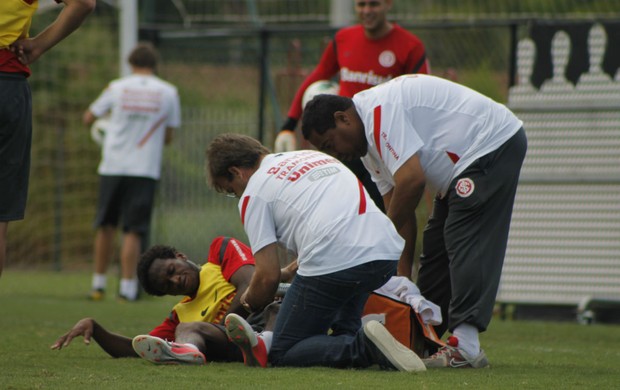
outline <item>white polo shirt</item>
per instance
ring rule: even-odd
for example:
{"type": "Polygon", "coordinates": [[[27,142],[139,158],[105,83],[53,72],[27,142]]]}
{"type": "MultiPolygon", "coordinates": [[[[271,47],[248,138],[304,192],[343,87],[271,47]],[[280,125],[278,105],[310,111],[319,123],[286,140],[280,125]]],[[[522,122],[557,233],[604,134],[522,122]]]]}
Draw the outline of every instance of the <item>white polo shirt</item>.
{"type": "Polygon", "coordinates": [[[138,176],[159,179],[161,170],[161,164],[166,127],[178,128],[181,123],[180,103],[176,87],[169,83],[153,75],[133,74],[111,82],[98,98],[88,108],[97,118],[110,112],[109,125],[106,129],[102,151],[102,158],[98,170],[98,174],[107,175],[138,176]]]}
{"type": "Polygon", "coordinates": [[[517,132],[524,125],[511,111],[504,106],[465,86],[434,76],[417,74],[401,76],[373,88],[358,93],[353,98],[356,109],[364,124],[369,152],[361,159],[383,195],[394,187],[393,175],[408,159],[417,154],[426,177],[427,185],[444,196],[452,180],[477,159],[497,149],[517,132]]]}
{"type": "Polygon", "coordinates": [[[271,243],[278,242],[298,255],[298,274],[304,276],[316,276],[336,272],[375,260],[398,260],[404,246],[404,242],[389,219],[376,206],[354,174],[335,158],[317,151],[296,151],[265,156],[259,168],[252,176],[239,202],[239,208],[243,225],[248,236],[253,254],[271,243]]]}

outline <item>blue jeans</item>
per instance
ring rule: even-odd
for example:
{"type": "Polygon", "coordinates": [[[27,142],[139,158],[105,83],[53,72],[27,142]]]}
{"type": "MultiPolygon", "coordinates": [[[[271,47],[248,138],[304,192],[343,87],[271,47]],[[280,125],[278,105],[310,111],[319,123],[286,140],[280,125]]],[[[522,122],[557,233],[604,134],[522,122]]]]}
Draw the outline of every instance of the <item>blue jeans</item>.
{"type": "Polygon", "coordinates": [[[369,293],[385,284],[396,273],[397,261],[377,260],[335,273],[312,277],[296,276],[286,294],[277,317],[272,346],[269,357],[273,366],[323,366],[339,368],[358,367],[368,367],[375,363],[365,345],[365,340],[361,324],[361,315],[369,293]],[[333,333],[327,334],[330,327],[333,333]]]}

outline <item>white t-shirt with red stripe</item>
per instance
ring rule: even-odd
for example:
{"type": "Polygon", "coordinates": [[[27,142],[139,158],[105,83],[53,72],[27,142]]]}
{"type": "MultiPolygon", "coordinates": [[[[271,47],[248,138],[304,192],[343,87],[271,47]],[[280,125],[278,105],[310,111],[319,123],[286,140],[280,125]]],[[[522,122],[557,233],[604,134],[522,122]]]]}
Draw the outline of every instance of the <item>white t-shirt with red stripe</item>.
{"type": "Polygon", "coordinates": [[[375,260],[398,260],[404,246],[404,240],[399,236],[392,223],[376,206],[354,174],[335,158],[320,152],[308,150],[266,155],[262,161],[259,168],[252,176],[239,202],[239,208],[243,225],[248,236],[253,254],[271,243],[279,243],[298,256],[298,274],[302,276],[316,276],[336,272],[375,260]]]}
{"type": "Polygon", "coordinates": [[[427,185],[443,194],[447,192],[450,182],[477,159],[497,149],[517,132],[524,125],[508,108],[477,92],[459,84],[434,76],[418,74],[401,76],[371,89],[356,94],[353,99],[357,111],[363,121],[368,142],[368,153],[361,159],[384,195],[394,187],[393,175],[408,159],[417,154],[426,177],[427,185]]]}
{"type": "Polygon", "coordinates": [[[181,123],[180,103],[176,87],[169,83],[153,75],[133,74],[111,82],[96,100],[88,108],[95,116],[100,117],[110,112],[110,121],[106,128],[102,151],[102,158],[97,172],[102,175],[113,175],[145,177],[159,179],[161,170],[161,164],[166,127],[178,128],[181,123]]]}

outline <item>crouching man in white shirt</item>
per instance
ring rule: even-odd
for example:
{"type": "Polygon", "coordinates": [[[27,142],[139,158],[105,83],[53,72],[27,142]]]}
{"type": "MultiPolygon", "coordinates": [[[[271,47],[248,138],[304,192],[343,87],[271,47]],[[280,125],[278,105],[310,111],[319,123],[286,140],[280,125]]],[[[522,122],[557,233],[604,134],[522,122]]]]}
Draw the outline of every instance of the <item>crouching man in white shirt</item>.
{"type": "MultiPolygon", "coordinates": [[[[406,371],[423,371],[426,367],[415,353],[396,341],[383,325],[376,321],[361,324],[362,311],[369,293],[385,284],[395,273],[404,242],[389,219],[378,209],[354,174],[335,158],[317,151],[300,151],[272,154],[259,142],[251,137],[235,134],[224,134],[215,138],[207,148],[207,171],[210,183],[217,191],[238,197],[241,220],[249,239],[255,262],[255,271],[248,288],[239,301],[251,313],[271,303],[280,279],[280,266],[277,254],[278,243],[297,254],[298,270],[283,300],[273,334],[273,341],[268,356],[272,366],[323,366],[341,368],[355,367],[362,368],[377,364],[382,368],[406,371]]],[[[261,338],[256,338],[235,315],[229,315],[225,321],[230,338],[243,349],[245,364],[267,366],[267,347],[261,338]]]]}

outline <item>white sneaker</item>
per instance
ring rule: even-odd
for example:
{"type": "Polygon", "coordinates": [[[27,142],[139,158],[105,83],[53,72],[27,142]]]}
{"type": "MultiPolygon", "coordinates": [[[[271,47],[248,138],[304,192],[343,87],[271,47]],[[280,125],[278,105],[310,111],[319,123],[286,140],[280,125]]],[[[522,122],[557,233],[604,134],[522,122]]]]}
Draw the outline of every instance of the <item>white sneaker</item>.
{"type": "Polygon", "coordinates": [[[169,342],[157,337],[148,335],[140,335],[133,338],[132,345],[136,353],[141,357],[155,364],[175,364],[198,365],[203,365],[207,363],[205,356],[198,349],[191,345],[169,342]]]}
{"type": "Polygon", "coordinates": [[[374,319],[366,323],[363,328],[366,337],[378,350],[382,356],[378,356],[379,364],[381,367],[383,358],[387,359],[391,365],[399,371],[416,372],[426,371],[426,367],[422,361],[415,352],[405,346],[396,340],[382,324],[374,319]]]}

